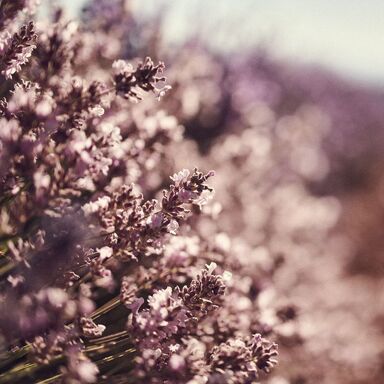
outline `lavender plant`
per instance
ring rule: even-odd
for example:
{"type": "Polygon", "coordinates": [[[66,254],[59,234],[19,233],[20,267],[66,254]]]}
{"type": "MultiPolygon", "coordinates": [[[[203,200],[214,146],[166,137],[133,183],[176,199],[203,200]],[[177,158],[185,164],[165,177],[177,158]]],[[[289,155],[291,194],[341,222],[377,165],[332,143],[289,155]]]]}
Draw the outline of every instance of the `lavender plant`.
{"type": "Polygon", "coordinates": [[[0,292],[0,383],[245,383],[294,384],[314,382],[356,384],[381,382],[383,347],[381,258],[373,264],[371,251],[363,253],[363,242],[380,252],[381,179],[374,184],[372,174],[379,169],[380,129],[383,119],[380,94],[360,90],[322,71],[292,66],[270,57],[267,51],[218,55],[195,41],[171,50],[162,42],[161,17],[146,22],[136,18],[128,0],[88,1],[79,22],[68,20],[61,9],[52,8],[50,21],[34,20],[36,1],[0,1],[0,292]],[[356,268],[356,260],[375,270],[375,278],[356,268]],[[354,161],[367,174],[356,179],[354,161]],[[375,137],[375,148],[367,142],[367,131],[375,137]]]}
{"type": "Polygon", "coordinates": [[[87,28],[67,20],[60,9],[55,10],[49,25],[38,25],[31,21],[32,2],[12,2],[4,0],[0,2],[0,98],[0,273],[1,277],[0,328],[2,338],[0,360],[0,383],[217,383],[251,383],[264,377],[276,364],[277,346],[260,336],[265,331],[261,322],[236,325],[238,309],[230,308],[240,299],[247,304],[250,281],[238,286],[235,263],[226,260],[225,250],[219,249],[198,228],[204,220],[212,221],[208,203],[214,193],[209,184],[214,171],[203,173],[196,168],[177,172],[169,179],[164,173],[171,168],[170,147],[181,139],[182,129],[175,118],[147,99],[152,94],[160,100],[171,87],[165,84],[164,63],[155,64],[149,57],[132,63],[106,55],[103,62],[95,64],[91,59],[98,56],[98,47],[89,44],[87,28]],[[228,313],[232,318],[230,324],[224,323],[228,313]],[[136,108],[131,103],[144,102],[136,108]]]}

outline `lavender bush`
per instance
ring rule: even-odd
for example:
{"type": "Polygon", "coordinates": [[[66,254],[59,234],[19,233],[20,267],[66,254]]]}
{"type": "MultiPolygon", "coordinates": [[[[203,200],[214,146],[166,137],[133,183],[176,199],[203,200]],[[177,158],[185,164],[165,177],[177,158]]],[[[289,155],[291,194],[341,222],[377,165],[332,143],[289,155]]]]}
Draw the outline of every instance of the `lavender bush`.
{"type": "Polygon", "coordinates": [[[355,258],[355,241],[339,228],[344,214],[336,191],[315,195],[309,191],[324,191],[338,168],[334,164],[336,142],[330,133],[334,123],[341,124],[354,112],[335,110],[328,100],[339,99],[336,80],[327,100],[318,91],[328,78],[311,74],[309,83],[303,70],[296,79],[291,68],[274,62],[264,54],[229,61],[201,47],[187,45],[174,54],[161,45],[159,20],[151,22],[151,29],[135,18],[126,0],[91,1],[84,9],[81,22],[68,20],[62,9],[52,8],[50,21],[35,21],[36,1],[1,0],[0,5],[0,279],[1,288],[0,313],[0,383],[189,383],[275,384],[328,383],[368,383],[380,381],[384,337],[380,314],[382,280],[346,272],[355,258]],[[171,64],[166,69],[159,56],[171,64]]]}
{"type": "Polygon", "coordinates": [[[214,173],[184,170],[174,174],[168,182],[161,177],[153,181],[158,163],[167,161],[167,145],[180,139],[181,129],[174,117],[150,107],[134,111],[129,103],[141,101],[149,93],[160,99],[170,87],[162,75],[164,63],[155,64],[149,57],[133,65],[125,60],[109,60],[109,65],[94,71],[94,79],[88,79],[84,72],[91,58],[98,55],[87,42],[75,23],[66,21],[61,10],[55,10],[51,24],[38,29],[32,21],[25,23],[30,4],[1,1],[2,46],[1,159],[1,273],[3,277],[0,327],[3,335],[0,382],[63,382],[67,383],[118,382],[200,382],[215,381],[250,382],[276,365],[277,347],[255,332],[241,335],[224,327],[217,335],[212,332],[221,308],[225,306],[227,287],[231,292],[231,273],[225,270],[223,261],[216,265],[209,243],[194,234],[195,223],[213,192],[207,183],[214,173]],[[156,199],[157,191],[163,187],[162,196],[156,199]]]}

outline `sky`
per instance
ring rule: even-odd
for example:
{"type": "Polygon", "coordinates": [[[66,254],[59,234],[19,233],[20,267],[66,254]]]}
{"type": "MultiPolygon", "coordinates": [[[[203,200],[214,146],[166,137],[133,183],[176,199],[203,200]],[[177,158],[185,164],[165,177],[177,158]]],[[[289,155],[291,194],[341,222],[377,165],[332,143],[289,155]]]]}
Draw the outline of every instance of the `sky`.
{"type": "MultiPolygon", "coordinates": [[[[329,68],[345,77],[375,85],[384,86],[384,0],[214,0],[135,0],[136,8],[144,12],[151,12],[164,7],[168,8],[165,33],[170,42],[177,42],[185,38],[193,27],[197,25],[202,35],[223,49],[230,49],[236,46],[255,47],[262,42],[271,47],[274,54],[294,62],[316,64],[329,68]]],[[[83,0],[62,0],[74,15],[81,6],[83,0]]]]}

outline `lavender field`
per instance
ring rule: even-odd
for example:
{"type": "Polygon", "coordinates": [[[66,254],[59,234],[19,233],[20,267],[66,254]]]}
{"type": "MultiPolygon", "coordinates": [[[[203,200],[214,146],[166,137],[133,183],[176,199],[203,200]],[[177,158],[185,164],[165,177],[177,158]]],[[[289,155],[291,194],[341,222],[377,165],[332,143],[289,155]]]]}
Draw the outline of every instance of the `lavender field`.
{"type": "Polygon", "coordinates": [[[87,0],[77,14],[70,15],[67,8],[32,0],[0,0],[0,384],[89,384],[381,384],[384,378],[384,87],[321,67],[278,57],[268,43],[252,47],[238,44],[222,50],[207,31],[186,35],[176,43],[167,36],[167,10],[141,14],[130,0],[87,0]]]}

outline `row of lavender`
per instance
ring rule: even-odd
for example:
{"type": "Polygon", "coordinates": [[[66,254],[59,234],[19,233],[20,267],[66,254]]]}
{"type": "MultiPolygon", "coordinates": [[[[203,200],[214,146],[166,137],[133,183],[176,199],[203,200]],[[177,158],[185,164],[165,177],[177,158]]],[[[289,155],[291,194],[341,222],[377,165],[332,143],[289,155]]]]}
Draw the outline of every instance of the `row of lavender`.
{"type": "MultiPolygon", "coordinates": [[[[342,207],[334,197],[313,197],[308,191],[308,184],[317,186],[333,167],[322,146],[332,126],[332,109],[323,101],[322,80],[310,76],[311,85],[292,80],[290,71],[260,55],[244,62],[219,58],[191,44],[173,54],[163,48],[159,40],[160,22],[152,21],[151,28],[134,19],[127,1],[93,1],[84,11],[82,24],[67,20],[61,10],[53,9],[50,23],[29,23],[37,2],[3,0],[0,4],[1,87],[0,92],[0,242],[1,306],[0,327],[3,339],[0,360],[0,383],[252,383],[260,381],[276,384],[315,382],[369,383],[381,376],[379,367],[383,336],[379,326],[380,281],[344,274],[352,256],[350,240],[335,231],[342,207]],[[166,57],[170,64],[165,83],[163,62],[137,61],[136,56],[166,57]],[[268,375],[277,362],[277,342],[279,346],[279,366],[268,375]]],[[[335,114],[341,122],[344,113],[335,114]]]]}

